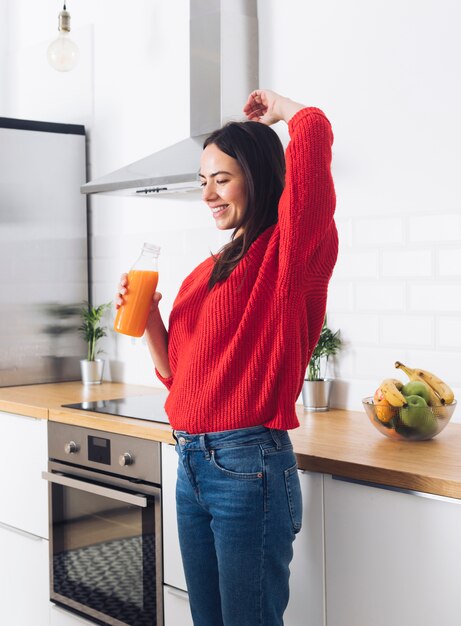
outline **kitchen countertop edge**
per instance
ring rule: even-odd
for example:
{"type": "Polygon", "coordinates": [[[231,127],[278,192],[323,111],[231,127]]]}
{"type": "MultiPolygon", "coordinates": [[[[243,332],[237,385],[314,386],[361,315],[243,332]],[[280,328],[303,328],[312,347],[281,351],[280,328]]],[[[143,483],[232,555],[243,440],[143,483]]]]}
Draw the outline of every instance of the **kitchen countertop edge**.
{"type": "MultiPolygon", "coordinates": [[[[461,424],[449,424],[437,438],[423,442],[400,442],[388,440],[371,426],[365,413],[336,409],[323,413],[307,412],[298,404],[296,408],[301,427],[290,431],[300,470],[336,475],[340,477],[410,491],[417,491],[461,500],[461,461],[458,452],[461,446],[461,424]],[[427,463],[427,457],[432,458],[432,464],[427,463]]],[[[0,410],[17,414],[142,438],[170,444],[174,443],[171,428],[168,424],[64,408],[60,405],[77,402],[87,399],[107,399],[114,397],[138,395],[152,395],[165,392],[157,388],[117,383],[106,383],[89,390],[77,382],[0,388],[0,410]]]]}

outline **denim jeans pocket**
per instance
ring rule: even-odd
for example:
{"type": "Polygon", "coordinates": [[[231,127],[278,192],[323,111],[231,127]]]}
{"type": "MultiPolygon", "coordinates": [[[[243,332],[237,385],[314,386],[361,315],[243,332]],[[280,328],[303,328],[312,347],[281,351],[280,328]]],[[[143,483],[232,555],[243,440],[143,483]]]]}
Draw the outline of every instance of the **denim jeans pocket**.
{"type": "Polygon", "coordinates": [[[228,477],[239,480],[260,480],[263,476],[263,463],[261,451],[259,445],[243,445],[245,446],[230,447],[214,449],[210,450],[211,458],[211,462],[215,468],[228,477]]]}
{"type": "Polygon", "coordinates": [[[293,530],[295,534],[301,530],[302,522],[302,497],[297,465],[296,464],[284,471],[285,479],[285,483],[287,495],[293,530]]]}

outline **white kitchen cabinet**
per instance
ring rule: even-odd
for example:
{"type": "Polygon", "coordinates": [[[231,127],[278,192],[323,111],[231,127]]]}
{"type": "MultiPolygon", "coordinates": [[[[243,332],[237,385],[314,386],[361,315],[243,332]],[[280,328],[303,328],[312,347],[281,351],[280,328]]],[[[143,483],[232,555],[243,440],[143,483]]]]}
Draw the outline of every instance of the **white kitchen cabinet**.
{"type": "Polygon", "coordinates": [[[9,626],[49,626],[48,541],[42,538],[5,525],[0,523],[0,553],[1,557],[0,574],[0,623],[9,626]]]}
{"type": "Polygon", "coordinates": [[[171,587],[164,585],[164,626],[193,626],[193,622],[191,614],[187,592],[171,587]]]}
{"type": "Polygon", "coordinates": [[[72,613],[50,602],[49,617],[49,626],[94,626],[94,622],[90,622],[78,615],[72,613]]]}
{"type": "Polygon", "coordinates": [[[47,468],[48,457],[47,450],[47,420],[33,418],[6,412],[0,412],[0,432],[2,447],[2,459],[5,470],[0,479],[0,522],[47,539],[49,535],[48,522],[48,500],[47,483],[41,477],[41,472],[47,468]]]}
{"type": "Polygon", "coordinates": [[[2,444],[2,457],[5,469],[0,479],[0,553],[1,557],[0,578],[0,623],[10,626],[22,626],[32,624],[36,626],[49,626],[49,574],[48,509],[47,486],[40,473],[47,467],[47,421],[0,411],[0,440],[2,444]]]}
{"type": "Polygon", "coordinates": [[[325,503],[326,609],[328,626],[440,626],[459,626],[461,622],[460,565],[461,561],[461,501],[411,492],[385,489],[372,485],[355,483],[324,476],[325,503]]]}
{"type": "Polygon", "coordinates": [[[176,516],[176,507],[175,492],[178,460],[174,445],[162,444],[162,502],[163,534],[164,586],[163,590],[164,602],[164,626],[193,626],[180,550],[176,516]]]}
{"type": "Polygon", "coordinates": [[[178,460],[174,445],[162,444],[162,499],[163,521],[163,545],[164,575],[163,579],[165,584],[170,585],[180,590],[187,591],[185,578],[180,551],[176,515],[176,503],[175,496],[177,469],[178,460]]]}
{"type": "Polygon", "coordinates": [[[290,600],[284,616],[284,626],[325,626],[324,596],[324,548],[323,489],[323,475],[300,470],[299,474],[303,500],[303,519],[302,528],[296,537],[294,544],[294,554],[292,563],[290,567],[290,600]]]}

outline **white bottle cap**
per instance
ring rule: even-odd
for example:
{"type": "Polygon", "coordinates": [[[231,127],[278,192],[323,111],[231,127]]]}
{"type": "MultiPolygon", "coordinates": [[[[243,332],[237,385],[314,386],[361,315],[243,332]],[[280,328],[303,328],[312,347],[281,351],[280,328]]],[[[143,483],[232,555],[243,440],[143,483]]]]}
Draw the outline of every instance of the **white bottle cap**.
{"type": "Polygon", "coordinates": [[[146,242],[143,245],[143,250],[144,250],[151,253],[155,255],[159,255],[161,249],[160,246],[146,242]]]}

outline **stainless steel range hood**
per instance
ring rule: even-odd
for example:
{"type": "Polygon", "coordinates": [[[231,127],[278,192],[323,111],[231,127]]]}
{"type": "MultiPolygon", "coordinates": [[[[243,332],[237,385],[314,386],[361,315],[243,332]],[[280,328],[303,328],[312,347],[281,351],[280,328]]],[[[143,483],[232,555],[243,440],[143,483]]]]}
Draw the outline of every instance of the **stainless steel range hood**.
{"type": "Polygon", "coordinates": [[[107,175],[83,185],[80,190],[87,195],[95,193],[134,195],[141,197],[155,197],[162,193],[199,190],[198,167],[203,143],[207,135],[227,121],[242,118],[242,107],[249,93],[258,86],[258,41],[257,0],[190,0],[190,136],[179,142],[107,175]]]}

